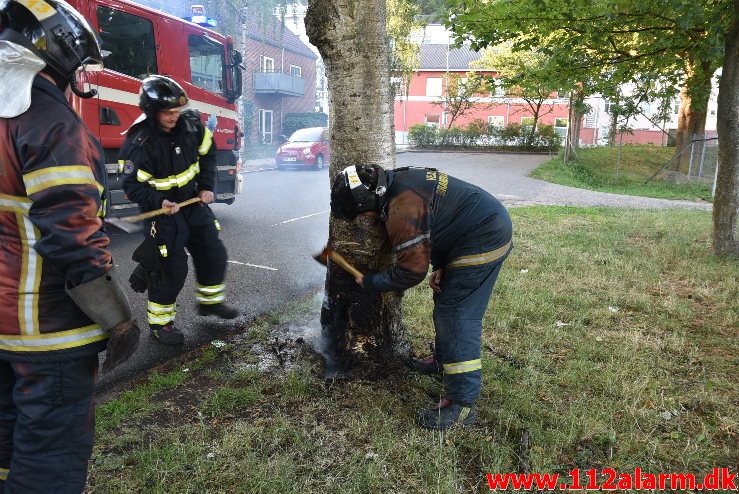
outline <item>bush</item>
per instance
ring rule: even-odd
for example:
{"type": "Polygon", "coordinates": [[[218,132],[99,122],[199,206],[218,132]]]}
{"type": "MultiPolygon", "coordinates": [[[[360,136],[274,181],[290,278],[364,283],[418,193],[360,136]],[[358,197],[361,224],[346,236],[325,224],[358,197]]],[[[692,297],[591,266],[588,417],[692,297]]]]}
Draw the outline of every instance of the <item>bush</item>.
{"type": "Polygon", "coordinates": [[[283,134],[288,137],[298,130],[303,128],[318,127],[326,127],[328,124],[328,115],[321,112],[306,112],[304,113],[287,113],[284,118],[283,123],[283,134]]]}
{"type": "Polygon", "coordinates": [[[559,149],[561,142],[561,136],[555,132],[554,125],[545,125],[541,124],[538,129],[535,137],[534,144],[536,146],[547,148],[551,151],[559,149]]]}
{"type": "Polygon", "coordinates": [[[442,130],[441,132],[443,136],[442,140],[446,145],[459,146],[466,146],[466,139],[463,131],[458,127],[453,127],[451,128],[442,130]]]}
{"type": "Polygon", "coordinates": [[[528,151],[556,151],[561,146],[561,138],[556,132],[552,125],[539,125],[536,130],[513,123],[502,129],[489,124],[481,119],[471,120],[464,128],[456,127],[444,129],[424,124],[416,124],[409,127],[408,139],[411,146],[418,147],[428,147],[473,148],[480,147],[503,150],[528,151]]]}
{"type": "Polygon", "coordinates": [[[408,139],[411,146],[418,147],[426,147],[435,146],[439,137],[439,130],[437,127],[424,124],[414,124],[409,128],[408,135],[408,139]]]}
{"type": "Polygon", "coordinates": [[[489,124],[485,121],[481,119],[474,119],[469,122],[467,126],[464,130],[465,135],[469,141],[469,145],[474,145],[484,137],[490,134],[490,128],[489,124]]]}
{"type": "Polygon", "coordinates": [[[500,130],[500,138],[503,145],[510,146],[515,146],[521,144],[524,135],[524,131],[521,125],[517,123],[510,123],[509,125],[500,130]]]}

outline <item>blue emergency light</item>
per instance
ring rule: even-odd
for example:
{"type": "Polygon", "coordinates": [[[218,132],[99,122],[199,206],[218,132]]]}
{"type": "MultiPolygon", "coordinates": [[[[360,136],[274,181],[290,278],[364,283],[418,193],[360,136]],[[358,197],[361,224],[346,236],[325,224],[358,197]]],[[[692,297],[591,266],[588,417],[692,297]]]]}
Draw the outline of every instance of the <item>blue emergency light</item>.
{"type": "Polygon", "coordinates": [[[217,22],[214,18],[208,17],[204,15],[196,15],[188,17],[184,17],[184,19],[195,24],[205,27],[217,27],[217,22]]]}

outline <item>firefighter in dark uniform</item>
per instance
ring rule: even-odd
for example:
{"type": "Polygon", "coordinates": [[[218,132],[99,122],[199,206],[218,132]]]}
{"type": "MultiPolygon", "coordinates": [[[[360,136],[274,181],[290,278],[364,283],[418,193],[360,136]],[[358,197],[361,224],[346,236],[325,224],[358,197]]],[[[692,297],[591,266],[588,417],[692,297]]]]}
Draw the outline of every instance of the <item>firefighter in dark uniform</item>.
{"type": "Polygon", "coordinates": [[[169,215],[154,219],[145,230],[146,239],[133,256],[139,263],[130,279],[133,289],[142,293],[148,286],[148,305],[147,312],[151,335],[164,344],[178,345],[184,341],[183,333],[174,325],[176,311],[176,298],[184,285],[188,268],[186,248],[193,258],[197,282],[196,297],[199,315],[213,315],[225,319],[236,318],[239,311],[225,303],[225,278],[227,251],[218,236],[220,226],[207,204],[213,202],[216,174],[215,147],[211,130],[203,125],[198,111],[184,108],[189,100],[180,85],[168,77],[156,75],[143,80],[139,106],[145,114],[129,129],[119,157],[125,173],[123,187],[128,197],[145,212],[169,206],[169,215]],[[180,209],[177,203],[199,196],[201,203],[180,209]]]}
{"type": "Polygon", "coordinates": [[[80,92],[75,85],[76,70],[102,61],[95,30],[67,3],[56,0],[40,2],[5,0],[0,2],[0,217],[0,455],[0,492],[7,494],[82,493],[94,439],[94,386],[98,365],[98,353],[108,348],[103,372],[126,360],[138,346],[139,330],[131,320],[130,306],[116,274],[109,249],[110,240],[103,227],[107,176],[102,148],[68,103],[69,90],[84,98],[95,94],[80,92]]]}
{"type": "Polygon", "coordinates": [[[480,355],[482,320],[503,262],[512,248],[512,224],[506,208],[488,192],[434,169],[408,168],[385,170],[377,166],[351,166],[342,171],[335,179],[332,190],[331,209],[334,217],[351,221],[359,214],[378,214],[386,229],[396,257],[395,265],[389,271],[367,274],[355,281],[371,292],[405,290],[425,280],[430,263],[433,269],[428,282],[434,293],[434,321],[436,337],[434,355],[413,361],[413,368],[428,374],[441,374],[444,392],[439,404],[419,412],[420,426],[433,429],[445,429],[456,423],[471,424],[476,420],[475,402],[480,395],[481,367],[480,355]]]}

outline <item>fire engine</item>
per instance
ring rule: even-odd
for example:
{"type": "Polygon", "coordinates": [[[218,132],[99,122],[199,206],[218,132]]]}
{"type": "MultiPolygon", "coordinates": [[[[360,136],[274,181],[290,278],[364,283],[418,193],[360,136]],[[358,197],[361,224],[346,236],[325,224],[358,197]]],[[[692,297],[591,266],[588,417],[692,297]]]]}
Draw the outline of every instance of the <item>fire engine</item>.
{"type": "Polygon", "coordinates": [[[149,75],[160,74],[173,78],[184,88],[190,99],[190,106],[200,111],[203,119],[213,130],[217,153],[216,201],[231,204],[242,189],[242,181],[237,153],[241,143],[241,132],[235,103],[242,91],[241,56],[234,48],[233,40],[205,27],[126,0],[68,0],[99,32],[104,59],[105,70],[86,74],[81,83],[86,91],[93,87],[98,93],[94,98],[83,99],[72,96],[72,103],[87,125],[99,138],[104,148],[111,192],[108,208],[109,216],[122,216],[135,213],[137,205],[129,202],[121,188],[123,166],[118,164],[118,152],[125,138],[125,132],[141,113],[138,104],[141,81],[149,75]]]}

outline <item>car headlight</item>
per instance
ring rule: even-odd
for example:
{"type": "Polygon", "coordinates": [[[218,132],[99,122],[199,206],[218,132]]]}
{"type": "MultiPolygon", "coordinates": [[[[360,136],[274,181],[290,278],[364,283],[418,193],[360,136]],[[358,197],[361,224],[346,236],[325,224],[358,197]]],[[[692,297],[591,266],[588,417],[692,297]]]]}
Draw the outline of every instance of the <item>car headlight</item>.
{"type": "Polygon", "coordinates": [[[303,153],[305,157],[311,156],[311,148],[309,147],[307,147],[303,149],[303,153]]]}

